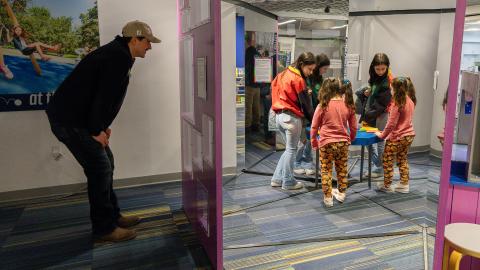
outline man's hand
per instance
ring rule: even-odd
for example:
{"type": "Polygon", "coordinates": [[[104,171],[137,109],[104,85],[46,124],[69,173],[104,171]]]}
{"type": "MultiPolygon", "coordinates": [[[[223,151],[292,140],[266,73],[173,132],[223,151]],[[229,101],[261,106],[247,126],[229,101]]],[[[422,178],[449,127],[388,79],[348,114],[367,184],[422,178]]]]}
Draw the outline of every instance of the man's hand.
{"type": "Polygon", "coordinates": [[[378,132],[375,132],[375,134],[377,137],[381,137],[382,133],[380,131],[376,131],[378,132]]]}
{"type": "Polygon", "coordinates": [[[92,136],[95,140],[101,144],[104,148],[108,146],[109,142],[108,140],[108,136],[106,132],[102,131],[98,136],[92,136]]]}
{"type": "Polygon", "coordinates": [[[105,131],[106,135],[107,133],[107,138],[110,139],[111,135],[111,129],[109,128],[108,127],[105,131]]]}
{"type": "Polygon", "coordinates": [[[311,95],[312,95],[313,92],[312,89],[308,88],[307,91],[308,94],[311,95]]]}

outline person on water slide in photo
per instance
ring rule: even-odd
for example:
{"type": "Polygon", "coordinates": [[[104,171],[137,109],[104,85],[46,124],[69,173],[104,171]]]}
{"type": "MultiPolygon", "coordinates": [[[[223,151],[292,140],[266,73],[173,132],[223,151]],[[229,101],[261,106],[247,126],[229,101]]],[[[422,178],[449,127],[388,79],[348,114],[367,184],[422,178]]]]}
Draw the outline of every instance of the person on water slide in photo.
{"type": "Polygon", "coordinates": [[[43,61],[47,61],[51,58],[44,54],[44,50],[48,50],[56,52],[60,51],[61,45],[57,44],[53,46],[39,42],[27,43],[28,36],[25,30],[18,25],[15,25],[12,30],[13,30],[13,36],[9,38],[13,41],[14,47],[20,51],[25,55],[30,55],[36,51],[40,56],[43,61]]]}

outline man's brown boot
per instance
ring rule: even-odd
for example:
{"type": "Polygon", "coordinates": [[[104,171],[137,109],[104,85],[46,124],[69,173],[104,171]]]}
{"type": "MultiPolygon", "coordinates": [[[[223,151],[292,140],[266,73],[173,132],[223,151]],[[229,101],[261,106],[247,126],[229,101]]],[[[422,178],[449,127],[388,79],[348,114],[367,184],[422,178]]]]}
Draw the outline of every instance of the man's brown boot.
{"type": "Polygon", "coordinates": [[[137,235],[136,231],[134,230],[125,229],[120,227],[116,227],[111,233],[98,238],[98,241],[103,242],[121,242],[130,240],[135,238],[137,235]]]}
{"type": "Polygon", "coordinates": [[[117,221],[118,226],[124,228],[128,228],[136,225],[140,222],[140,218],[137,216],[121,216],[117,221]]]}

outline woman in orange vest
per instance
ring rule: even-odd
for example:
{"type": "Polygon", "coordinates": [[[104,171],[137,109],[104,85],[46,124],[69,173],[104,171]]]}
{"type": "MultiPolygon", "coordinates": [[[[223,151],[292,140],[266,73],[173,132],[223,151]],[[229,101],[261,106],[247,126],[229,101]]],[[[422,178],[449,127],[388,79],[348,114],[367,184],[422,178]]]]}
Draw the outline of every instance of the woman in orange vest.
{"type": "Polygon", "coordinates": [[[300,137],[302,126],[302,118],[305,117],[311,120],[313,113],[311,102],[306,89],[306,77],[311,75],[316,65],[316,60],[314,55],[309,52],[301,54],[293,64],[276,76],[271,86],[272,92],[272,109],[276,114],[276,125],[286,145],[286,150],[282,155],[278,163],[271,182],[271,187],[281,187],[285,190],[293,190],[303,188],[303,183],[295,181],[293,170],[296,150],[300,137]]]}

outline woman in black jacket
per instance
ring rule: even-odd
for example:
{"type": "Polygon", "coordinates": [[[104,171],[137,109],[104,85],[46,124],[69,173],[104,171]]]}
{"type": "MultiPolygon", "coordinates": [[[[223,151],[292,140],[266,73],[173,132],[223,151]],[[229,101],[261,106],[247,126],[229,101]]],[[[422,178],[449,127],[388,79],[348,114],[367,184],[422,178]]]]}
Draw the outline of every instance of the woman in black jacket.
{"type": "MultiPolygon", "coordinates": [[[[385,128],[388,117],[387,109],[392,97],[390,89],[390,83],[389,72],[390,62],[388,56],[383,53],[377,53],[372,60],[369,71],[370,77],[369,82],[370,90],[363,91],[363,99],[365,99],[365,106],[360,121],[365,123],[371,127],[377,127],[380,131],[385,128]]],[[[384,147],[384,142],[380,142],[377,144],[373,145],[372,161],[374,165],[371,176],[374,178],[382,177],[383,173],[383,166],[382,162],[384,147]]]]}

